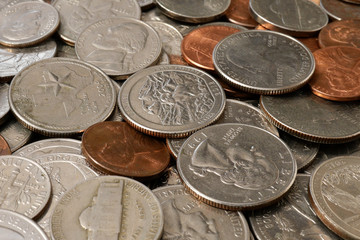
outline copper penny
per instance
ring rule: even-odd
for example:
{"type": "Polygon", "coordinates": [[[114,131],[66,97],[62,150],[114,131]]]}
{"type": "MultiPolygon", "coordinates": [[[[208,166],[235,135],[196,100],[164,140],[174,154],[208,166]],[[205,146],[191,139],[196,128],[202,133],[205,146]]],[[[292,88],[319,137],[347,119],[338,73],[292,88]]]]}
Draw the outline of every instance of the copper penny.
{"type": "Polygon", "coordinates": [[[226,26],[214,25],[208,25],[206,26],[197,28],[184,37],[181,46],[181,51],[184,58],[189,64],[206,70],[210,70],[214,71],[215,69],[212,57],[212,54],[216,44],[226,37],[241,30],[234,28],[226,26]]]}
{"type": "Polygon", "coordinates": [[[320,31],[319,36],[319,47],[323,48],[331,46],[350,46],[360,48],[360,19],[349,19],[345,20],[335,21],[329,24],[320,31]]]}
{"type": "Polygon", "coordinates": [[[11,151],[9,146],[5,139],[0,135],[0,155],[11,155],[11,151]]]}
{"type": "Polygon", "coordinates": [[[230,6],[226,12],[225,14],[229,21],[243,26],[248,27],[255,28],[258,24],[258,22],[254,20],[249,11],[249,0],[232,0],[230,6]]]}
{"type": "Polygon", "coordinates": [[[326,99],[337,101],[345,101],[360,100],[360,49],[352,47],[340,46],[335,46],[321,49],[314,52],[314,56],[316,64],[316,68],[313,77],[309,83],[314,94],[326,99]]]}
{"type": "Polygon", "coordinates": [[[88,128],[84,133],[82,139],[82,152],[92,166],[106,173],[139,178],[147,178],[155,176],[162,172],[168,166],[170,159],[170,155],[164,142],[141,133],[137,131],[125,122],[113,122],[109,121],[95,124],[88,128]]]}
{"type": "Polygon", "coordinates": [[[360,17],[360,6],[358,5],[339,0],[321,0],[320,3],[320,7],[321,5],[331,19],[335,20],[352,19],[359,19],[360,17]]]}

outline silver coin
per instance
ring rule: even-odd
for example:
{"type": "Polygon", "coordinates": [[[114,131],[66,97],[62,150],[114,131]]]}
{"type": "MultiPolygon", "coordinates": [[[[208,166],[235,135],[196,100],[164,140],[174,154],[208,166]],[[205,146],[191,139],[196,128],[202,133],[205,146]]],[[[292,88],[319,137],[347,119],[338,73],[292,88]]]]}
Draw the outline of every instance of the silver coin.
{"type": "Polygon", "coordinates": [[[11,152],[14,152],[23,146],[29,141],[31,137],[33,132],[24,127],[24,126],[13,117],[11,117],[7,122],[0,126],[0,135],[5,139],[8,144],[10,148],[11,152]]]}
{"type": "Polygon", "coordinates": [[[268,131],[250,125],[230,123],[232,124],[220,124],[211,126],[198,131],[189,137],[180,150],[177,161],[177,167],[179,174],[185,185],[190,190],[193,195],[212,206],[232,210],[249,209],[253,209],[269,205],[276,201],[288,191],[295,179],[297,170],[296,163],[289,149],[283,141],[268,131]]]}
{"type": "Polygon", "coordinates": [[[79,155],[81,154],[81,141],[73,139],[67,138],[49,138],[51,139],[46,139],[34,142],[25,146],[13,153],[13,155],[21,156],[33,159],[42,156],[46,154],[63,153],[71,153],[79,155]]]}
{"type": "Polygon", "coordinates": [[[98,176],[92,169],[79,163],[68,161],[53,161],[49,162],[45,162],[40,164],[45,170],[48,174],[50,178],[52,187],[52,191],[51,198],[46,208],[46,209],[36,221],[50,238],[51,237],[50,230],[50,218],[57,203],[62,196],[66,192],[77,184],[88,179],[98,176]]]}
{"type": "Polygon", "coordinates": [[[75,50],[78,58],[87,62],[91,63],[100,68],[108,75],[116,79],[124,79],[137,71],[155,64],[160,56],[162,45],[159,36],[155,30],[147,24],[139,20],[130,18],[108,18],[99,21],[87,27],[79,36],[75,45],[75,50]]]}
{"type": "Polygon", "coordinates": [[[49,40],[35,46],[24,48],[9,48],[0,46],[0,78],[9,78],[17,74],[23,69],[31,64],[40,60],[50,58],[55,56],[57,48],[55,41],[49,40]]]}
{"type": "Polygon", "coordinates": [[[225,106],[225,95],[223,90],[219,83],[210,75],[205,72],[192,67],[177,65],[160,65],[145,69],[136,73],[126,80],[121,89],[118,100],[118,104],[121,112],[125,120],[131,125],[144,133],[160,137],[170,137],[177,138],[184,137],[199,129],[211,124],[219,118],[225,106]]]}
{"type": "Polygon", "coordinates": [[[323,9],[312,1],[304,0],[280,0],[276,1],[256,0],[250,0],[249,5],[251,14],[257,22],[263,25],[268,29],[283,32],[293,36],[302,37],[310,36],[314,35],[328,24],[328,17],[323,9]]]}
{"type": "Polygon", "coordinates": [[[106,1],[100,0],[83,0],[79,1],[67,0],[56,0],[53,5],[59,12],[60,15],[61,25],[58,31],[61,38],[68,44],[73,46],[82,31],[89,25],[102,19],[117,17],[128,17],[140,19],[141,14],[141,10],[136,0],[124,0],[120,1],[116,0],[110,0],[106,1]]]}
{"type": "Polygon", "coordinates": [[[59,40],[55,43],[57,43],[57,50],[56,57],[64,57],[69,58],[78,59],[76,54],[75,49],[73,46],[69,46],[69,45],[60,40],[59,40]]]}
{"type": "Polygon", "coordinates": [[[212,22],[210,23],[204,24],[199,27],[206,26],[224,26],[233,28],[237,29],[241,31],[245,31],[249,29],[245,27],[240,25],[228,22],[212,22]]]}
{"type": "MultiPolygon", "coordinates": [[[[117,103],[116,104],[116,105],[113,111],[113,112],[107,120],[108,121],[124,121],[124,119],[123,119],[117,103]]],[[[116,96],[118,96],[120,91],[121,87],[116,81],[112,80],[112,82],[116,91],[116,96]]]]}
{"type": "Polygon", "coordinates": [[[21,214],[11,211],[3,209],[0,209],[0,235],[2,239],[7,240],[22,240],[26,239],[33,240],[48,240],[47,236],[39,226],[32,220],[28,218],[21,214]]]}
{"type": "Polygon", "coordinates": [[[311,93],[309,89],[302,89],[290,94],[281,96],[261,96],[260,100],[261,108],[267,117],[274,125],[290,134],[308,141],[323,143],[345,143],[356,139],[360,137],[360,119],[357,117],[360,116],[360,105],[356,102],[339,102],[329,101],[318,97],[311,93]]]}
{"type": "Polygon", "coordinates": [[[156,240],[160,239],[162,233],[164,221],[161,207],[159,202],[150,189],[138,182],[128,178],[116,176],[104,176],[90,179],[78,184],[73,188],[66,192],[55,207],[51,220],[51,229],[52,239],[57,240],[62,240],[75,239],[79,240],[92,238],[93,239],[141,239],[156,240]]]}
{"type": "Polygon", "coordinates": [[[0,28],[0,44],[10,47],[24,47],[40,43],[52,35],[57,29],[60,23],[59,15],[56,9],[52,6],[42,2],[33,1],[29,2],[25,2],[17,4],[0,11],[0,21],[2,24],[0,28]]]}
{"type": "Polygon", "coordinates": [[[329,160],[320,165],[311,176],[309,187],[309,191],[311,200],[311,204],[317,215],[324,224],[338,235],[345,239],[360,239],[360,232],[358,227],[359,219],[359,202],[358,197],[360,192],[358,175],[360,174],[360,158],[351,156],[341,156],[329,160]]]}
{"type": "Polygon", "coordinates": [[[51,190],[51,186],[49,177],[45,171],[40,165],[33,161],[23,157],[8,155],[0,156],[0,168],[1,177],[0,184],[0,189],[3,189],[0,193],[0,208],[17,212],[22,214],[29,218],[34,218],[41,212],[46,205],[50,197],[51,190]]]}
{"type": "Polygon", "coordinates": [[[254,211],[250,219],[250,223],[257,239],[262,240],[271,239],[282,240],[289,239],[308,240],[312,239],[331,240],[340,240],[341,238],[337,236],[324,225],[317,217],[311,206],[308,194],[308,187],[310,176],[303,174],[298,174],[293,185],[284,198],[283,198],[277,203],[270,207],[254,211]]]}
{"type": "Polygon", "coordinates": [[[184,0],[180,2],[175,0],[156,0],[157,6],[164,14],[171,18],[182,21],[186,22],[195,23],[200,23],[209,22],[215,20],[223,15],[230,5],[231,1],[229,0],[220,0],[200,1],[184,0]]]}
{"type": "Polygon", "coordinates": [[[216,240],[223,239],[230,240],[234,239],[241,240],[250,240],[250,231],[246,220],[242,213],[238,211],[227,211],[212,207],[195,199],[182,185],[175,185],[159,188],[153,191],[153,192],[160,202],[164,216],[164,232],[162,238],[163,240],[178,239],[197,239],[216,240]]]}
{"type": "Polygon", "coordinates": [[[30,66],[25,69],[13,79],[10,86],[9,95],[10,106],[15,116],[28,128],[41,134],[49,136],[64,136],[73,135],[82,132],[88,127],[109,117],[115,105],[116,99],[115,91],[111,81],[104,73],[94,66],[78,60],[67,58],[53,58],[40,61],[30,66]]]}
{"type": "Polygon", "coordinates": [[[329,16],[331,19],[339,21],[341,20],[348,19],[359,19],[360,17],[360,5],[353,4],[342,1],[336,0],[320,0],[320,5],[325,11],[329,16]]]}
{"type": "Polygon", "coordinates": [[[7,117],[8,113],[10,110],[9,102],[8,98],[9,84],[5,83],[0,83],[0,124],[4,123],[7,117]]]}
{"type": "Polygon", "coordinates": [[[164,50],[163,50],[161,54],[157,63],[157,65],[166,65],[170,64],[170,59],[169,57],[164,50]]]}
{"type": "Polygon", "coordinates": [[[45,2],[41,0],[2,0],[0,3],[0,11],[2,11],[6,8],[14,5],[19,3],[33,1],[45,2]]]}
{"type": "Polygon", "coordinates": [[[181,185],[182,183],[179,175],[177,171],[175,166],[171,166],[165,170],[161,175],[161,176],[156,179],[153,180],[145,184],[151,189],[155,189],[166,186],[177,185],[181,185]]]}
{"type": "Polygon", "coordinates": [[[138,3],[142,10],[146,10],[151,8],[155,6],[155,1],[153,0],[137,0],[138,3]]]}
{"type": "Polygon", "coordinates": [[[213,59],[216,70],[226,82],[232,86],[244,91],[257,94],[262,94],[271,95],[287,93],[300,88],[306,84],[314,72],[315,68],[315,63],[314,58],[310,50],[301,43],[295,39],[283,34],[270,31],[254,30],[250,31],[245,31],[234,34],[224,39],[217,44],[213,52],[213,59]]]}

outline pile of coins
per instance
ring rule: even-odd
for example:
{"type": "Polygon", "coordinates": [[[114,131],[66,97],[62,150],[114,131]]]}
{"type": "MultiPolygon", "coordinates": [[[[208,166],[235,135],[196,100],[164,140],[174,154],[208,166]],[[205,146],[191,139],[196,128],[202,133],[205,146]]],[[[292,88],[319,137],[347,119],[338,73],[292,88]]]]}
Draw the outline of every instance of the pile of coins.
{"type": "Polygon", "coordinates": [[[148,240],[193,239],[285,240],[290,239],[360,239],[359,223],[360,193],[360,0],[209,0],[204,1],[148,0],[66,0],[44,1],[4,0],[0,5],[0,239],[66,240],[71,239],[144,239],[148,240]]]}

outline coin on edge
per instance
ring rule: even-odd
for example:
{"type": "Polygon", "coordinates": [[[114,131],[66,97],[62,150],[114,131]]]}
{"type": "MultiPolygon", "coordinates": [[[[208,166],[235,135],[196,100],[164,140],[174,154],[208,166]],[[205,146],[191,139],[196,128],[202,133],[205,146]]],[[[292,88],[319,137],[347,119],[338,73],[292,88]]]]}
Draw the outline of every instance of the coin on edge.
{"type": "Polygon", "coordinates": [[[192,67],[177,65],[158,65],[139,71],[126,80],[121,89],[118,100],[118,105],[125,120],[132,126],[138,130],[147,134],[159,137],[167,137],[178,138],[185,137],[194,132],[214,122],[219,118],[225,107],[225,95],[223,90],[219,83],[210,75],[205,72],[192,67]]]}
{"type": "Polygon", "coordinates": [[[116,99],[115,89],[110,79],[99,69],[90,64],[86,63],[82,61],[68,58],[52,58],[37,62],[24,69],[17,75],[13,79],[10,86],[9,95],[10,107],[14,114],[22,124],[31,130],[47,136],[65,136],[74,135],[82,132],[88,127],[95,123],[103,121],[109,117],[115,105],[116,99]]]}
{"type": "Polygon", "coordinates": [[[51,217],[51,231],[52,239],[57,240],[69,240],[71,239],[84,240],[91,236],[94,239],[128,239],[141,240],[145,239],[152,240],[160,240],[163,230],[164,220],[160,202],[150,190],[142,184],[134,180],[128,178],[117,176],[104,176],[90,179],[78,184],[73,188],[66,192],[55,207],[54,211],[51,217]]]}
{"type": "Polygon", "coordinates": [[[213,125],[198,131],[190,136],[183,145],[179,153],[177,160],[177,167],[180,176],[185,186],[192,194],[202,201],[212,206],[229,210],[247,210],[259,208],[272,204],[285,194],[289,189],[295,180],[297,169],[296,162],[290,150],[282,140],[273,134],[265,130],[250,125],[229,123],[230,124],[223,124],[213,125]]]}

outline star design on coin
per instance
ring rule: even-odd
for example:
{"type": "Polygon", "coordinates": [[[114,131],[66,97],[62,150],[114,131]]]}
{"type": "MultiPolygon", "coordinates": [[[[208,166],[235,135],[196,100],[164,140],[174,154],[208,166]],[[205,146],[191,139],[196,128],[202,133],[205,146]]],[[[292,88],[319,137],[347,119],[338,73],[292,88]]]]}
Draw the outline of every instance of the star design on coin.
{"type": "Polygon", "coordinates": [[[54,95],[57,96],[62,88],[66,88],[75,89],[74,87],[69,84],[64,83],[64,81],[68,78],[71,73],[67,73],[64,77],[60,77],[49,71],[46,73],[48,74],[48,78],[45,78],[44,76],[45,82],[45,83],[40,84],[37,86],[45,87],[45,88],[49,87],[53,87],[54,95]],[[50,81],[47,81],[48,80],[50,81]]]}

